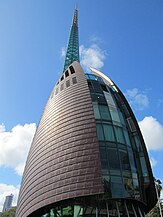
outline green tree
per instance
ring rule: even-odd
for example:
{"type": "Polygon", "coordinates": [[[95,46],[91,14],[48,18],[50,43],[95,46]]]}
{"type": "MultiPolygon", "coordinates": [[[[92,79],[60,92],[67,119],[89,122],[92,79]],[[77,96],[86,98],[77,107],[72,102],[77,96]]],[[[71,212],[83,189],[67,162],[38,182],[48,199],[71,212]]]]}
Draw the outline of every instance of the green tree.
{"type": "Polygon", "coordinates": [[[16,209],[16,207],[12,208],[9,210],[2,213],[0,217],[15,217],[16,209]]]}
{"type": "MultiPolygon", "coordinates": [[[[156,179],[154,178],[155,185],[157,194],[158,201],[156,205],[154,207],[146,216],[147,217],[159,217],[161,216],[160,212],[160,208],[161,208],[163,214],[163,212],[163,204],[161,203],[160,202],[160,197],[162,189],[162,184],[160,180],[158,179],[156,179]]],[[[162,217],[163,215],[162,213],[162,217]]]]}

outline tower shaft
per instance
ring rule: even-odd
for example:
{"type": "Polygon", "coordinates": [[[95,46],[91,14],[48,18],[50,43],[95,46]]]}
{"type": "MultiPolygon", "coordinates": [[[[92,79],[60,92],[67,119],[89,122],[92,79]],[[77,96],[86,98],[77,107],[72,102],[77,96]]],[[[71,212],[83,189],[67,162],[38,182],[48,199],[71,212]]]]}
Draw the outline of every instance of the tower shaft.
{"type": "Polygon", "coordinates": [[[75,61],[79,62],[79,48],[78,31],[78,11],[79,10],[75,9],[72,23],[70,34],[67,50],[65,60],[64,67],[63,71],[65,71],[69,65],[75,61]]]}

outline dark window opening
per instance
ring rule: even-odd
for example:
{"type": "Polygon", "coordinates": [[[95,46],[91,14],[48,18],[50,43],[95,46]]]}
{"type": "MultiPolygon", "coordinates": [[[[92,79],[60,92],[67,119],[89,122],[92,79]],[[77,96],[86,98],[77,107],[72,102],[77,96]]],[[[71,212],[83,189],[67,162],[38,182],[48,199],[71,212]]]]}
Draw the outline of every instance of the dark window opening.
{"type": "Polygon", "coordinates": [[[73,66],[70,66],[69,68],[71,72],[72,75],[73,73],[74,75],[75,71],[73,66]]]}
{"type": "Polygon", "coordinates": [[[70,80],[67,80],[66,83],[66,87],[69,87],[70,85],[70,80]]]}
{"type": "Polygon", "coordinates": [[[61,84],[60,89],[61,92],[64,88],[64,84],[61,84]]]}
{"type": "Polygon", "coordinates": [[[70,76],[69,75],[68,69],[67,71],[66,69],[65,76],[66,77],[70,76]]]}
{"type": "Polygon", "coordinates": [[[108,90],[106,86],[102,84],[101,85],[102,90],[108,92],[108,90]]]}
{"type": "Polygon", "coordinates": [[[57,95],[58,93],[58,89],[57,87],[55,94],[57,95]]]}
{"type": "Polygon", "coordinates": [[[59,81],[58,81],[56,85],[60,84],[59,83],[59,81]]]}
{"type": "Polygon", "coordinates": [[[94,92],[93,89],[92,83],[89,81],[88,82],[88,86],[90,90],[90,92],[94,92]]]}
{"type": "Polygon", "coordinates": [[[73,77],[72,80],[73,84],[76,84],[77,82],[77,81],[76,77],[73,77]]]}
{"type": "Polygon", "coordinates": [[[121,162],[122,170],[130,170],[129,158],[128,157],[127,151],[124,150],[120,150],[120,158],[121,162]]]}
{"type": "Polygon", "coordinates": [[[61,82],[64,78],[64,74],[61,78],[61,82]]]}

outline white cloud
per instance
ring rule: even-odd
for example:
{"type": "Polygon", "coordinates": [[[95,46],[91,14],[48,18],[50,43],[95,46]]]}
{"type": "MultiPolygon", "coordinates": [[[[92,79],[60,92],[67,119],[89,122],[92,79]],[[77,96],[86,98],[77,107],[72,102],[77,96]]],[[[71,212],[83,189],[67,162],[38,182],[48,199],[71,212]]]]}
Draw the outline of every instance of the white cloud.
{"type": "Polygon", "coordinates": [[[146,106],[147,108],[149,104],[149,100],[147,96],[144,92],[140,92],[137,88],[134,88],[130,90],[127,90],[126,94],[125,94],[128,99],[130,104],[132,104],[130,105],[136,108],[134,109],[141,110],[142,110],[146,108],[146,106]]]}
{"type": "MultiPolygon", "coordinates": [[[[105,60],[107,54],[106,51],[102,50],[96,43],[93,43],[91,46],[86,48],[84,45],[80,45],[79,49],[80,57],[80,62],[83,67],[87,70],[91,67],[98,69],[102,68],[104,64],[104,60],[105,60]]],[[[66,48],[62,46],[60,54],[62,58],[65,58],[66,54],[66,48]]],[[[95,41],[93,42],[97,41],[97,38],[95,38],[91,39],[92,42],[95,41]]],[[[99,38],[98,41],[100,40],[99,38]]]]}
{"type": "Polygon", "coordinates": [[[19,186],[8,185],[3,183],[0,183],[0,211],[2,210],[5,199],[6,196],[12,194],[14,195],[13,199],[13,203],[12,206],[16,206],[17,202],[18,195],[19,191],[19,186]]]}
{"type": "Polygon", "coordinates": [[[61,58],[65,58],[66,54],[66,49],[67,48],[63,47],[61,49],[61,58]]]}
{"type": "Polygon", "coordinates": [[[159,150],[163,150],[163,125],[160,124],[154,117],[150,116],[149,117],[145,117],[142,121],[139,122],[139,125],[141,130],[146,144],[148,148],[148,150],[152,150],[156,151],[159,150]]]}
{"type": "Polygon", "coordinates": [[[150,158],[150,162],[153,169],[157,164],[157,160],[155,158],[151,157],[150,158]]]}
{"type": "Polygon", "coordinates": [[[107,53],[106,55],[106,51],[103,51],[97,44],[93,44],[88,48],[87,48],[83,45],[81,45],[79,49],[80,49],[80,61],[84,68],[85,67],[87,68],[92,67],[98,69],[102,68],[104,64],[104,60],[105,60],[107,53]]]}
{"type": "Polygon", "coordinates": [[[1,124],[0,127],[0,133],[4,132],[5,131],[5,127],[4,124],[1,124]]]}
{"type": "Polygon", "coordinates": [[[31,143],[36,129],[36,127],[35,123],[30,123],[32,124],[25,124],[24,126],[20,125],[17,125],[9,132],[6,131],[4,125],[0,125],[0,166],[4,166],[8,167],[13,168],[18,175],[22,175],[24,168],[25,163],[29,149],[31,143]]]}

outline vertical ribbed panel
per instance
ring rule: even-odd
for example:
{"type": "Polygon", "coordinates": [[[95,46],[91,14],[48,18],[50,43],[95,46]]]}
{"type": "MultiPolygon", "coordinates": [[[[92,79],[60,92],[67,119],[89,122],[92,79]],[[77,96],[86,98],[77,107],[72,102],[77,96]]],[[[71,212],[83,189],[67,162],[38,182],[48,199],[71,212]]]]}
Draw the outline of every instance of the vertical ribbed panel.
{"type": "Polygon", "coordinates": [[[18,202],[16,217],[25,217],[42,207],[59,201],[76,197],[104,193],[100,171],[99,147],[96,132],[96,128],[90,95],[84,73],[79,63],[75,62],[72,64],[76,72],[61,80],[57,86],[55,86],[45,108],[42,116],[31,147],[25,169],[18,202]],[[61,89],[62,83],[65,88],[56,95],[55,94],[57,88],[61,89]],[[72,78],[76,77],[78,83],[72,84],[72,78]],[[70,86],[66,88],[66,81],[70,80],[70,86]]]}

